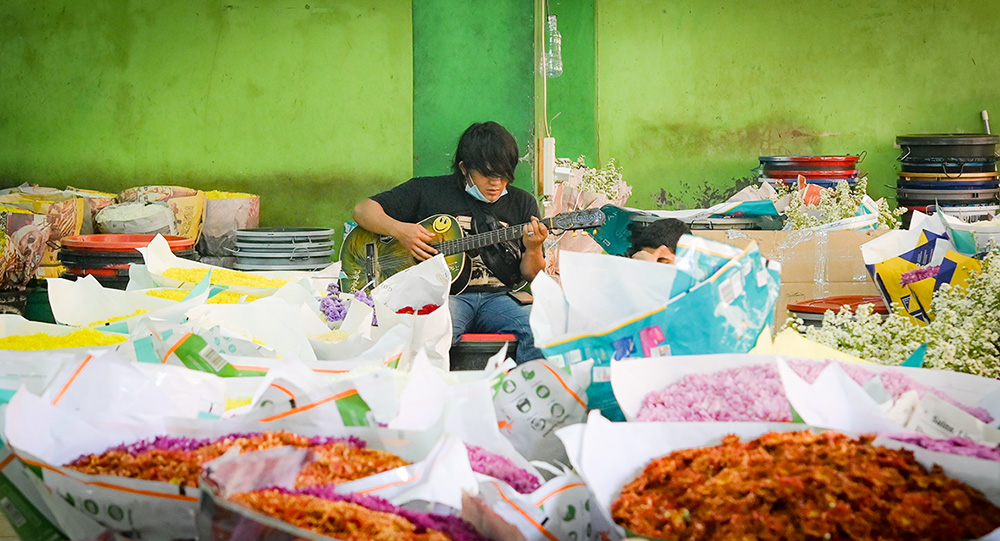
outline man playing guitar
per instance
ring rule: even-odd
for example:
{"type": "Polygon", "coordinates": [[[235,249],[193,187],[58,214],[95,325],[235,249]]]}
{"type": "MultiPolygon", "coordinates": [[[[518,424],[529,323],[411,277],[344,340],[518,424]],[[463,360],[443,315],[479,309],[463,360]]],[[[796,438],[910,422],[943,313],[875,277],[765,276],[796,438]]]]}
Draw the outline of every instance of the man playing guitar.
{"type": "Polygon", "coordinates": [[[415,260],[425,260],[438,252],[431,243],[450,226],[447,220],[434,220],[430,225],[418,223],[432,216],[441,214],[453,216],[464,234],[482,233],[491,228],[482,222],[495,220],[494,228],[523,224],[523,235],[518,241],[471,251],[467,254],[467,280],[453,288],[449,304],[453,323],[453,344],[466,332],[515,334],[518,341],[515,362],[520,363],[544,357],[535,346],[529,324],[530,306],[519,304],[509,293],[513,285],[510,278],[518,273],[508,268],[506,274],[500,267],[517,265],[521,280],[531,281],[545,266],[543,246],[549,230],[539,220],[538,202],[529,192],[511,185],[519,155],[516,141],[505,128],[494,122],[472,124],[461,136],[454,158],[452,175],[414,178],[396,187],[361,201],[353,208],[353,219],[363,228],[373,233],[393,237],[415,260]],[[500,250],[507,257],[489,254],[483,261],[485,250],[500,250]],[[497,276],[507,276],[507,284],[497,276]]]}

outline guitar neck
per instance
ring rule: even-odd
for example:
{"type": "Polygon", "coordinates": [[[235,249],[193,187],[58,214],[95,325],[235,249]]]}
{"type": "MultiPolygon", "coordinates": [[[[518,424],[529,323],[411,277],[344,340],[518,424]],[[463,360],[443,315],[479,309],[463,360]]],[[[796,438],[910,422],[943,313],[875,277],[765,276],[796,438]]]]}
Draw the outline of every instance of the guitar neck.
{"type": "MultiPolygon", "coordinates": [[[[519,239],[523,236],[523,228],[525,224],[521,224],[481,233],[439,243],[431,245],[446,256],[477,249],[507,241],[519,239]]],[[[538,220],[548,228],[552,228],[552,218],[545,218],[538,220]]]]}

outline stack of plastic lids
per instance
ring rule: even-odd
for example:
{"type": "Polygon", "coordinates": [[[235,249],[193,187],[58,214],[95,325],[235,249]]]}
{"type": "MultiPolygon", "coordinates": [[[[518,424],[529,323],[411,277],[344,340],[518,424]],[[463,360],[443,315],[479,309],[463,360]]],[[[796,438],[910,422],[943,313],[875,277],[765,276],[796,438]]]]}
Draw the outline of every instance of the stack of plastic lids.
{"type": "Polygon", "coordinates": [[[333,229],[285,227],[287,228],[265,228],[239,229],[235,231],[235,244],[233,250],[236,257],[233,269],[248,271],[286,270],[305,271],[313,271],[320,270],[330,265],[333,261],[334,250],[333,229]]]}
{"type": "Polygon", "coordinates": [[[889,313],[882,298],[877,295],[872,296],[856,295],[842,295],[813,299],[787,305],[787,310],[791,316],[802,320],[804,324],[812,326],[821,326],[826,310],[838,313],[845,305],[853,315],[861,304],[872,304],[874,313],[885,316],[889,313]]]}
{"type": "Polygon", "coordinates": [[[783,225],[783,221],[781,217],[777,216],[744,216],[718,215],[705,218],[699,218],[688,221],[687,222],[692,231],[717,230],[780,230],[783,225]]]}
{"type": "MultiPolygon", "coordinates": [[[[58,257],[65,270],[61,277],[74,280],[87,275],[93,276],[105,287],[124,290],[129,282],[128,269],[131,264],[143,264],[143,257],[137,249],[148,245],[155,236],[151,234],[93,234],[66,237],[62,239],[58,257]]],[[[177,236],[164,236],[173,254],[179,257],[191,259],[196,258],[194,248],[195,240],[177,236]]]]}
{"type": "Polygon", "coordinates": [[[937,209],[968,221],[978,221],[992,218],[1000,208],[1000,182],[997,171],[997,145],[1000,141],[1000,136],[987,134],[928,134],[897,136],[896,145],[902,150],[899,159],[901,164],[897,182],[897,205],[910,209],[929,213],[937,209]]]}
{"type": "Polygon", "coordinates": [[[794,185],[799,177],[804,177],[808,183],[818,185],[822,187],[836,187],[841,180],[846,180],[852,188],[860,175],[857,167],[862,155],[843,155],[839,156],[823,155],[821,156],[763,156],[759,158],[760,162],[759,174],[760,180],[775,184],[794,185]]]}

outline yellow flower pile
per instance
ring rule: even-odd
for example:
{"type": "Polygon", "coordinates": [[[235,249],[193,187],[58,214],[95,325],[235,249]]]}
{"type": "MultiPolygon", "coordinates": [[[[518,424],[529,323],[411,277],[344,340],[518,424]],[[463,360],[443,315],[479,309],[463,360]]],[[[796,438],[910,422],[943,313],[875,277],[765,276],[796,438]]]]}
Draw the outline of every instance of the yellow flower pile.
{"type": "Polygon", "coordinates": [[[9,205],[0,205],[0,211],[7,212],[14,214],[31,214],[31,211],[20,207],[9,205]]]}
{"type": "Polygon", "coordinates": [[[226,398],[225,409],[227,411],[250,404],[252,401],[252,397],[245,397],[243,398],[226,398]]]}
{"type": "Polygon", "coordinates": [[[119,316],[114,317],[89,323],[88,326],[95,326],[102,325],[134,316],[142,314],[149,312],[148,311],[140,309],[131,314],[119,316]]]}
{"type": "Polygon", "coordinates": [[[318,340],[331,341],[331,342],[338,341],[348,338],[351,334],[349,332],[337,329],[334,329],[320,335],[313,337],[318,340]]]}
{"type": "Polygon", "coordinates": [[[126,341],[129,337],[122,335],[118,335],[87,328],[78,330],[65,335],[56,336],[45,333],[36,333],[28,335],[13,335],[0,338],[0,349],[13,350],[42,350],[68,348],[112,345],[126,341]]]}
{"type": "MultiPolygon", "coordinates": [[[[260,297],[229,291],[223,291],[217,293],[208,299],[207,304],[237,304],[245,297],[245,302],[251,302],[260,298],[260,297]]],[[[175,301],[182,301],[190,292],[190,290],[178,289],[164,289],[162,290],[151,290],[144,293],[147,295],[175,301]]]]}
{"type": "Polygon", "coordinates": [[[240,198],[253,198],[258,196],[252,194],[235,192],[227,192],[215,190],[207,191],[205,193],[207,199],[217,199],[240,198]]]}
{"type": "MultiPolygon", "coordinates": [[[[218,285],[241,286],[263,288],[279,288],[288,283],[286,280],[272,279],[246,272],[220,268],[211,269],[210,283],[218,285]]],[[[172,267],[163,272],[164,277],[187,282],[198,282],[203,279],[210,269],[204,268],[186,268],[172,267]]]]}

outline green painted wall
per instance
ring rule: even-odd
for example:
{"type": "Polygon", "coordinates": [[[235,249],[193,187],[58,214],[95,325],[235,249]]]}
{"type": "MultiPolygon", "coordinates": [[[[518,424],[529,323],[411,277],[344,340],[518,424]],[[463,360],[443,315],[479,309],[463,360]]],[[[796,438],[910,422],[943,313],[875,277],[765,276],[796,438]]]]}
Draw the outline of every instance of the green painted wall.
{"type": "Polygon", "coordinates": [[[599,153],[602,161],[614,157],[635,189],[629,205],[644,208],[692,206],[712,191],[723,192],[758,165],[758,156],[805,154],[868,154],[860,167],[869,172],[869,192],[880,196],[894,193],[899,151],[894,146],[895,136],[911,133],[983,132],[980,110],[992,110],[1000,130],[1000,43],[997,36],[997,3],[990,0],[840,0],[775,0],[761,3],[730,0],[597,0],[596,31],[599,153]]]}
{"type": "Polygon", "coordinates": [[[516,169],[515,185],[531,190],[534,141],[533,108],[534,91],[533,50],[533,0],[512,0],[481,2],[457,2],[453,0],[414,0],[413,5],[413,131],[414,174],[420,176],[445,174],[451,171],[454,153],[461,133],[473,122],[492,120],[504,125],[515,137],[522,155],[528,159],[516,169]]]}
{"type": "Polygon", "coordinates": [[[412,172],[412,101],[411,6],[409,0],[325,0],[302,2],[275,0],[217,2],[204,0],[123,0],[55,1],[5,0],[0,6],[0,183],[4,188],[26,182],[62,188],[68,185],[112,191],[141,184],[178,184],[197,188],[249,191],[261,194],[261,225],[335,227],[339,232],[352,204],[378,185],[391,185],[412,172]]]}
{"type": "MultiPolygon", "coordinates": [[[[519,168],[518,185],[531,188],[534,130],[534,1],[453,2],[440,0],[329,0],[297,4],[281,0],[221,3],[198,0],[93,0],[88,2],[10,0],[0,3],[0,188],[29,182],[58,187],[69,185],[112,191],[140,184],[180,184],[206,189],[252,191],[262,195],[262,225],[314,225],[340,228],[355,201],[414,175],[447,172],[458,135],[470,122],[494,118],[512,129],[528,162],[519,168]]],[[[1000,52],[994,22],[995,3],[988,0],[875,1],[871,0],[737,2],[733,0],[547,0],[563,35],[564,76],[549,80],[547,118],[560,157],[586,155],[593,166],[615,158],[634,187],[632,206],[651,208],[697,205],[751,175],[760,155],[868,153],[861,167],[869,172],[874,195],[892,194],[897,164],[896,134],[982,131],[979,111],[987,109],[1000,119],[1000,52]]]]}
{"type": "Polygon", "coordinates": [[[556,140],[557,156],[574,159],[585,155],[588,166],[595,167],[604,163],[598,164],[597,141],[597,131],[595,41],[595,11],[594,0],[547,0],[549,12],[557,16],[558,28],[562,38],[562,53],[564,72],[560,77],[547,79],[547,113],[550,133],[556,140]]]}

